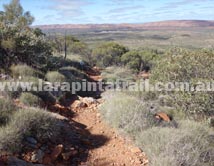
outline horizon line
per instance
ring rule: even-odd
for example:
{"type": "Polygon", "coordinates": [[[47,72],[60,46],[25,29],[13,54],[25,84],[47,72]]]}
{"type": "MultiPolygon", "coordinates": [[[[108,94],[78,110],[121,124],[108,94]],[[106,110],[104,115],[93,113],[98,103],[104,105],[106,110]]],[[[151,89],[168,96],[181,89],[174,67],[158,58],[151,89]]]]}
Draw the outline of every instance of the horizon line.
{"type": "Polygon", "coordinates": [[[212,20],[207,19],[209,20],[194,19],[173,19],[175,20],[170,20],[154,21],[148,22],[136,23],[138,22],[134,23],[126,23],[128,22],[121,23],[123,22],[119,23],[71,23],[57,24],[58,23],[54,24],[37,24],[31,26],[33,27],[37,26],[50,25],[120,25],[127,24],[131,25],[136,24],[143,24],[152,23],[165,22],[180,21],[199,21],[210,22],[214,22],[213,18],[212,20]]]}

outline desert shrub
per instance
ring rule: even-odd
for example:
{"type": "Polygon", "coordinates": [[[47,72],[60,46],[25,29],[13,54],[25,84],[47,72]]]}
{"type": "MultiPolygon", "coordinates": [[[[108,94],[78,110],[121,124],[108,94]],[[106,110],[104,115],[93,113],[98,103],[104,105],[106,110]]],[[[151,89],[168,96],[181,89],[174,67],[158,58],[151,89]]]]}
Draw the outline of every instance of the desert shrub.
{"type": "Polygon", "coordinates": [[[183,82],[187,81],[191,81],[194,79],[206,79],[210,80],[210,78],[214,78],[214,73],[212,72],[214,68],[214,62],[213,64],[214,58],[214,53],[211,51],[199,50],[195,51],[179,50],[172,50],[169,52],[159,60],[155,68],[155,70],[153,70],[151,79],[154,81],[160,81],[164,82],[169,81],[183,81],[183,82]]]}
{"type": "Polygon", "coordinates": [[[13,64],[23,63],[38,69],[41,70],[45,69],[47,60],[51,55],[51,48],[49,44],[45,38],[44,39],[44,34],[42,34],[38,36],[34,30],[29,28],[22,28],[21,32],[15,24],[11,27],[5,26],[2,29],[2,35],[6,37],[4,40],[7,41],[5,45],[5,41],[3,46],[8,46],[9,44],[9,48],[1,48],[3,49],[5,53],[3,56],[5,64],[4,63],[2,67],[7,67],[13,64]],[[13,43],[8,43],[8,41],[13,41],[13,43]]]}
{"type": "Polygon", "coordinates": [[[209,116],[214,114],[213,108],[214,104],[213,100],[214,98],[214,92],[197,91],[198,87],[199,88],[208,82],[212,82],[214,75],[213,71],[214,69],[214,54],[212,51],[200,50],[195,51],[179,50],[176,49],[170,52],[162,58],[156,64],[156,66],[152,72],[150,80],[151,83],[155,83],[159,82],[166,83],[173,82],[171,83],[179,82],[186,83],[190,84],[190,90],[185,91],[183,90],[178,92],[174,91],[163,91],[159,94],[164,94],[169,104],[174,106],[175,109],[184,111],[189,116],[197,118],[202,118],[205,116],[209,116]]]}
{"type": "Polygon", "coordinates": [[[30,77],[28,76],[33,77],[41,77],[43,76],[42,72],[36,70],[29,66],[25,65],[17,65],[15,66],[11,66],[11,69],[10,67],[12,74],[12,76],[15,78],[19,78],[19,76],[24,77],[30,77]]]}
{"type": "MultiPolygon", "coordinates": [[[[126,93],[118,92],[105,92],[104,96],[105,102],[101,105],[100,109],[103,114],[103,118],[110,124],[114,127],[127,134],[136,141],[137,145],[142,148],[149,158],[150,165],[158,166],[167,165],[165,166],[176,165],[186,165],[190,166],[201,165],[210,166],[214,161],[214,152],[212,147],[214,146],[214,142],[212,141],[214,133],[206,124],[192,121],[188,120],[183,120],[179,122],[178,128],[174,128],[173,124],[157,124],[152,115],[157,112],[160,111],[161,107],[157,108],[160,104],[157,99],[156,106],[153,100],[152,104],[148,101],[144,103],[133,95],[127,95],[126,93]]],[[[174,110],[171,110],[171,113],[174,113],[174,110]]]]}
{"type": "Polygon", "coordinates": [[[137,145],[143,149],[149,159],[150,165],[158,166],[167,165],[165,166],[177,165],[192,166],[199,165],[211,166],[214,161],[214,152],[212,147],[214,146],[213,137],[214,134],[207,124],[188,120],[183,120],[183,112],[179,113],[171,107],[167,109],[160,102],[160,96],[155,97],[146,101],[137,97],[133,94],[121,92],[106,92],[102,95],[105,101],[101,106],[100,109],[103,115],[103,118],[111,125],[115,128],[133,138],[137,145]],[[158,112],[165,112],[173,116],[177,123],[173,120],[170,122],[166,122],[160,123],[155,120],[154,114],[158,112]]]}
{"type": "Polygon", "coordinates": [[[28,77],[25,77],[18,81],[23,82],[23,83],[22,87],[20,84],[17,91],[11,92],[17,95],[15,95],[16,98],[20,97],[21,93],[24,92],[29,92],[35,95],[36,95],[41,92],[39,89],[39,85],[40,83],[44,83],[44,81],[43,80],[36,77],[26,76],[28,77]]]}
{"type": "Polygon", "coordinates": [[[214,99],[214,95],[213,93],[199,92],[185,92],[187,93],[177,92],[179,93],[169,94],[167,100],[170,105],[175,107],[178,111],[182,110],[187,116],[196,119],[202,119],[207,117],[208,116],[213,116],[214,114],[214,109],[213,111],[214,102],[213,104],[214,99]]]}
{"type": "Polygon", "coordinates": [[[82,55],[76,54],[70,53],[72,54],[68,54],[67,57],[68,60],[74,61],[78,62],[83,60],[84,59],[80,56],[82,55]]]}
{"type": "Polygon", "coordinates": [[[147,106],[151,106],[153,107],[160,112],[164,112],[177,121],[178,120],[183,120],[188,118],[183,110],[179,110],[175,109],[173,101],[172,101],[167,98],[170,96],[163,94],[162,94],[158,92],[151,91],[145,92],[140,91],[130,92],[129,91],[125,93],[127,94],[136,97],[143,101],[144,103],[148,103],[147,106]]]}
{"type": "Polygon", "coordinates": [[[159,55],[153,50],[132,50],[122,55],[121,60],[123,63],[125,65],[134,71],[137,72],[144,70],[148,71],[151,67],[153,67],[157,59],[159,59],[159,55]]]}
{"type": "MultiPolygon", "coordinates": [[[[67,81],[67,78],[62,74],[56,71],[50,71],[52,72],[48,72],[46,75],[46,79],[54,85],[54,83],[63,83],[67,81]]],[[[55,88],[49,95],[53,95],[53,97],[55,97],[57,99],[63,96],[64,93],[61,91],[59,87],[56,87],[55,88]],[[56,89],[57,88],[57,92],[56,89]]],[[[52,101],[51,102],[52,104],[52,101]]]]}
{"type": "Polygon", "coordinates": [[[138,52],[139,50],[142,61],[142,68],[143,70],[147,70],[151,68],[155,67],[155,65],[159,59],[160,59],[163,54],[164,53],[157,50],[151,49],[139,49],[138,52]]]}
{"type": "Polygon", "coordinates": [[[125,53],[127,54],[122,55],[121,59],[124,64],[127,65],[127,66],[135,71],[140,71],[141,69],[142,63],[142,59],[139,52],[135,51],[131,51],[129,52],[125,53]]]}
{"type": "Polygon", "coordinates": [[[14,112],[15,110],[16,112],[16,107],[13,103],[11,99],[7,98],[6,99],[0,98],[0,126],[5,125],[9,122],[11,117],[14,112]]]}
{"type": "Polygon", "coordinates": [[[121,64],[121,56],[129,50],[126,47],[116,43],[112,42],[108,42],[99,46],[92,51],[92,58],[93,58],[95,63],[96,63],[100,66],[109,67],[107,66],[117,65],[121,64]]]}
{"type": "Polygon", "coordinates": [[[102,111],[103,115],[103,116],[107,121],[110,125],[111,124],[114,128],[124,130],[122,129],[128,130],[128,128],[131,122],[135,122],[134,115],[134,111],[138,111],[142,109],[143,107],[142,103],[141,103],[137,101],[133,98],[127,96],[121,93],[122,94],[116,93],[118,94],[115,94],[108,92],[108,95],[106,92],[103,97],[104,99],[111,98],[111,100],[107,100],[106,102],[101,105],[100,110],[102,111]],[[129,103],[129,105],[126,104],[129,103]],[[132,102],[133,104],[133,105],[131,104],[132,102]],[[136,106],[137,104],[137,108],[136,106]]]}
{"type": "Polygon", "coordinates": [[[25,76],[27,77],[23,77],[20,79],[14,80],[16,81],[11,80],[7,81],[10,85],[11,86],[6,86],[6,90],[5,90],[10,97],[12,98],[16,98],[20,97],[21,93],[24,92],[29,92],[36,93],[38,89],[39,91],[39,86],[40,82],[43,83],[43,80],[38,78],[39,77],[25,76]]]}
{"type": "MultiPolygon", "coordinates": [[[[106,101],[101,105],[100,109],[103,114],[104,119],[106,119],[114,128],[118,129],[123,132],[127,133],[131,135],[131,137],[135,137],[138,133],[145,129],[149,128],[153,126],[159,125],[154,116],[159,110],[155,104],[156,103],[144,103],[140,100],[134,96],[128,95],[126,93],[122,92],[104,92],[103,97],[106,101]]],[[[173,124],[169,124],[168,126],[172,126],[173,128],[173,124]]],[[[166,126],[165,124],[161,124],[162,126],[166,126]]]]}
{"type": "Polygon", "coordinates": [[[63,67],[59,69],[59,73],[63,74],[67,79],[71,81],[75,81],[79,79],[79,80],[84,79],[88,80],[89,78],[85,73],[80,70],[76,69],[78,68],[71,67],[67,66],[69,67],[63,67]]]}
{"type": "Polygon", "coordinates": [[[191,121],[181,121],[178,129],[169,128],[165,128],[155,127],[141,132],[136,138],[137,144],[144,150],[148,157],[150,162],[150,165],[155,166],[169,166],[173,165],[198,166],[202,165],[205,166],[211,166],[214,161],[214,154],[212,150],[213,144],[209,138],[210,136],[210,129],[206,125],[191,121]]]}
{"type": "Polygon", "coordinates": [[[128,81],[134,81],[135,77],[134,79],[134,75],[132,71],[127,68],[114,66],[109,67],[105,68],[105,70],[103,70],[101,75],[105,82],[106,80],[106,82],[111,81],[121,80],[128,81]]]}
{"type": "MultiPolygon", "coordinates": [[[[20,86],[16,86],[16,88],[13,87],[15,86],[12,86],[14,83],[14,81],[12,80],[6,80],[5,83],[11,85],[11,86],[5,86],[4,94],[10,98],[15,98],[19,97],[22,91],[21,87],[20,86]]],[[[4,83],[3,81],[2,83],[4,83]]]]}
{"type": "Polygon", "coordinates": [[[58,56],[55,55],[48,59],[47,66],[47,70],[50,71],[54,71],[64,67],[73,67],[77,69],[82,70],[82,66],[81,66],[79,61],[80,59],[77,60],[71,54],[66,55],[68,56],[67,59],[64,59],[64,57],[58,55],[58,56]]]}
{"type": "Polygon", "coordinates": [[[69,52],[83,56],[81,57],[88,60],[89,60],[89,56],[91,53],[91,52],[86,43],[85,43],[78,41],[79,42],[74,42],[68,46],[68,52],[69,52]]]}
{"type": "Polygon", "coordinates": [[[30,109],[25,109],[17,111],[13,116],[11,121],[7,126],[0,128],[0,149],[4,151],[13,152],[18,152],[22,150],[23,146],[23,142],[24,138],[30,136],[35,138],[40,141],[47,141],[50,139],[55,137],[58,133],[59,129],[58,130],[57,120],[50,115],[49,113],[44,110],[38,109],[37,108],[33,109],[32,108],[30,109]]]}
{"type": "Polygon", "coordinates": [[[48,81],[53,83],[56,82],[65,82],[66,80],[65,76],[56,71],[51,71],[47,73],[46,76],[45,76],[48,81]]]}
{"type": "Polygon", "coordinates": [[[156,92],[148,91],[149,92],[144,92],[142,93],[142,97],[144,100],[145,101],[153,101],[158,99],[158,95],[160,95],[156,92]]]}
{"type": "Polygon", "coordinates": [[[21,102],[26,105],[29,106],[39,107],[42,103],[42,102],[41,98],[37,96],[30,93],[22,93],[19,99],[20,99],[21,102]]]}
{"type": "Polygon", "coordinates": [[[20,79],[20,83],[21,82],[33,83],[32,84],[33,87],[37,87],[38,89],[39,83],[40,81],[42,84],[43,80],[38,78],[39,77],[27,76],[27,77],[23,77],[25,78],[20,79]]]}

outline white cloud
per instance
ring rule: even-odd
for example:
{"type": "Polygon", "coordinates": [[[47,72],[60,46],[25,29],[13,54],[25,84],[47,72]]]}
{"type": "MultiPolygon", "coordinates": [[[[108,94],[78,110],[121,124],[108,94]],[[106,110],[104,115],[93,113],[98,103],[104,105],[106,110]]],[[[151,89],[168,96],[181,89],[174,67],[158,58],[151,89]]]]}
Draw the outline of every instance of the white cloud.
{"type": "Polygon", "coordinates": [[[139,5],[137,6],[130,6],[117,8],[110,10],[109,13],[119,13],[128,12],[126,11],[130,12],[130,11],[143,9],[145,7],[143,5],[139,5]]]}
{"type": "Polygon", "coordinates": [[[64,17],[74,17],[82,15],[84,15],[84,13],[82,9],[85,6],[92,4],[92,3],[86,0],[53,0],[53,3],[50,7],[49,5],[49,9],[54,10],[58,13],[59,17],[63,18],[64,17]]]}

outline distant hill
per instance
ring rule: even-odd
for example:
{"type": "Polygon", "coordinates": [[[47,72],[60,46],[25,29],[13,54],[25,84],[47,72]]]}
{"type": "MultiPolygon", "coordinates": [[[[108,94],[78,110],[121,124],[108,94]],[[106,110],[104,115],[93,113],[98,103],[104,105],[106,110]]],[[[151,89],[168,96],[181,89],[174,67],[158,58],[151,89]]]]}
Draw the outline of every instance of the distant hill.
{"type": "Polygon", "coordinates": [[[44,25],[34,26],[35,28],[39,28],[45,31],[54,30],[99,30],[120,30],[143,29],[165,29],[170,28],[168,29],[181,28],[214,28],[214,21],[196,20],[174,20],[170,21],[164,21],[147,23],[139,24],[60,24],[48,25],[44,25]]]}
{"type": "Polygon", "coordinates": [[[206,27],[214,27],[214,21],[197,20],[175,20],[173,21],[167,21],[155,22],[142,24],[143,27],[203,27],[201,28],[206,27]]]}

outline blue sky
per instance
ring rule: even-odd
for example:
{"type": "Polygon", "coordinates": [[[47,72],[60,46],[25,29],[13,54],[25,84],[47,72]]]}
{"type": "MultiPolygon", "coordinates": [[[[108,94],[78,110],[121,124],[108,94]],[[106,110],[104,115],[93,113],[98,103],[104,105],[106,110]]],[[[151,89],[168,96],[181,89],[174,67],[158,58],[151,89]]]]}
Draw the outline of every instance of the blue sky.
{"type": "MultiPolygon", "coordinates": [[[[103,23],[140,23],[157,21],[170,20],[185,20],[189,19],[204,20],[214,20],[214,0],[20,0],[21,3],[25,11],[30,11],[35,18],[34,25],[49,24],[70,24],[103,23]]],[[[2,10],[2,5],[7,4],[11,0],[0,0],[0,10],[2,10]]]]}

